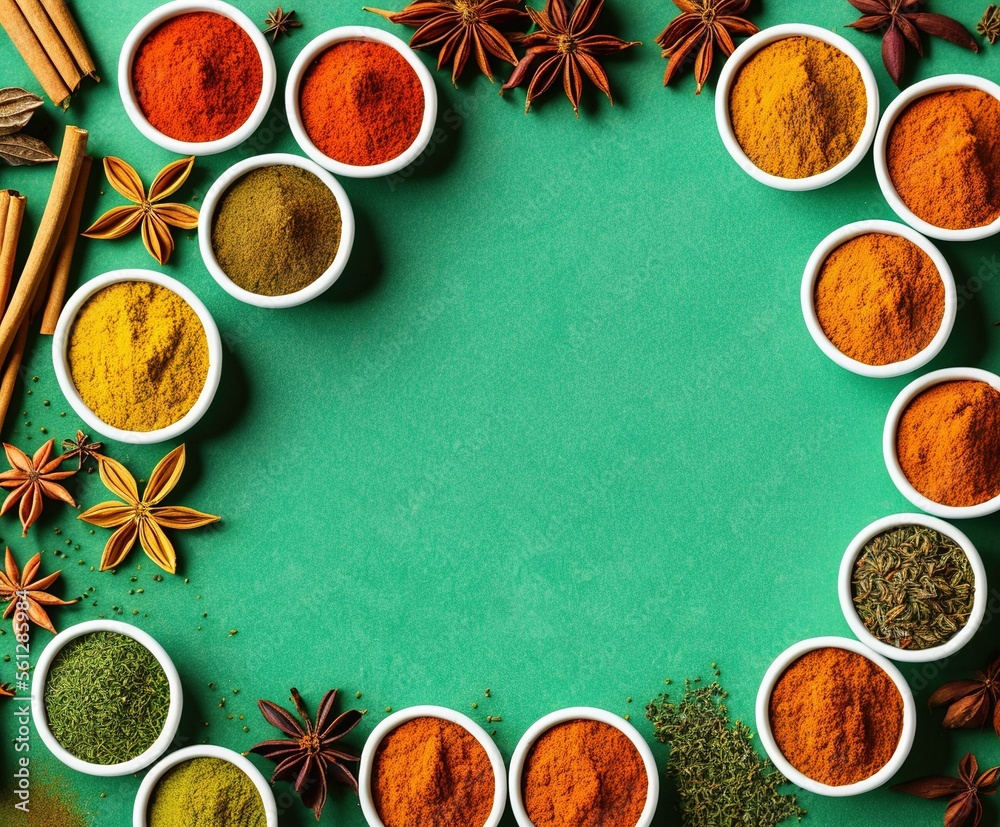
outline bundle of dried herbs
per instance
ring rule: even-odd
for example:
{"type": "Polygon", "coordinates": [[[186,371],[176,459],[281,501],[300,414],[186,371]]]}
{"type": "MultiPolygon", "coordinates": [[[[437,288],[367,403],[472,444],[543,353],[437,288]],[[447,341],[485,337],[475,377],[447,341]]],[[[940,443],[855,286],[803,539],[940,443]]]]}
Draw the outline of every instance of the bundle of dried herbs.
{"type": "Polygon", "coordinates": [[[985,37],[992,46],[1000,37],[1000,6],[994,4],[990,4],[985,11],[981,20],[977,25],[977,32],[985,37]]]}
{"type": "Polygon", "coordinates": [[[857,558],[852,577],[853,602],[859,617],[874,637],[887,644],[902,649],[923,650],[944,644],[966,626],[972,611],[975,595],[975,576],[966,554],[954,540],[926,526],[908,525],[878,534],[866,544],[857,558]]]}
{"type": "Polygon", "coordinates": [[[975,678],[948,682],[933,693],[929,700],[929,708],[948,707],[942,725],[946,729],[973,729],[985,726],[989,722],[992,711],[992,724],[995,732],[1000,738],[1000,654],[994,656],[985,670],[975,672],[975,678]]]}
{"type": "MultiPolygon", "coordinates": [[[[653,723],[655,736],[670,747],[670,759],[665,773],[676,785],[682,824],[686,827],[730,827],[735,824],[747,824],[756,827],[771,827],[793,816],[799,820],[806,812],[798,806],[796,796],[779,793],[779,787],[788,782],[769,761],[760,759],[752,744],[753,733],[742,721],[731,722],[725,700],[728,695],[717,680],[705,685],[698,679],[685,681],[683,698],[675,704],[665,692],[646,707],[646,717],[653,723]]],[[[719,670],[712,665],[716,679],[721,676],[719,670]]]]}
{"type": "Polygon", "coordinates": [[[943,776],[932,776],[893,786],[895,790],[927,799],[948,798],[949,802],[944,818],[944,827],[979,827],[983,816],[982,795],[996,795],[1000,782],[1000,766],[979,773],[978,761],[970,752],[959,763],[958,778],[943,776]]]}
{"type": "Polygon", "coordinates": [[[30,120],[34,110],[42,106],[43,102],[41,98],[19,87],[0,89],[0,159],[13,166],[28,165],[56,161],[57,158],[42,141],[26,134],[22,131],[30,120]]]}

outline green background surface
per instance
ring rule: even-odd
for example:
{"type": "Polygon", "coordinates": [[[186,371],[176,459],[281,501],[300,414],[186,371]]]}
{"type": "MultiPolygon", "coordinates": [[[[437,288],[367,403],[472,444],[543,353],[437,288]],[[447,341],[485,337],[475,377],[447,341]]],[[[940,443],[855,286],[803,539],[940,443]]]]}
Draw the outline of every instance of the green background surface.
{"type": "MultiPolygon", "coordinates": [[[[358,748],[387,708],[432,702],[503,722],[489,726],[506,758],[531,722],[557,708],[585,703],[629,715],[652,742],[642,707],[664,684],[722,669],[734,717],[751,720],[759,679],[778,652],[804,637],[850,633],[837,601],[836,575],[844,547],[864,524],[908,507],[883,468],[880,433],[889,403],[910,377],[878,382],[849,374],[824,357],[807,334],[799,309],[799,278],[811,250],[828,232],[852,220],[894,217],[878,191],[870,157],[849,177],[822,191],[795,195],[767,189],[739,171],[717,137],[711,89],[696,98],[690,73],[666,91],[655,37],[677,10],[665,0],[609,3],[602,27],[644,45],[608,63],[616,106],[588,92],[579,121],[557,89],[525,116],[522,89],[505,95],[471,72],[458,90],[439,72],[440,130],[423,161],[395,180],[344,181],[358,217],[358,234],[348,271],[328,293],[304,307],[272,312],[239,304],[216,285],[201,263],[194,235],[177,233],[178,251],[164,271],[192,287],[213,313],[226,341],[222,386],[208,417],[187,436],[189,468],[171,501],[223,515],[220,526],[175,535],[181,576],[154,583],[155,568],[137,549],[117,575],[93,572],[108,532],[93,533],[58,503],[23,540],[13,514],[3,518],[0,533],[22,561],[43,547],[45,571],[63,567],[65,596],[95,587],[93,599],[52,614],[59,628],[120,608],[165,645],[183,674],[187,711],[180,735],[243,750],[273,733],[255,711],[257,697],[283,701],[294,684],[314,707],[325,689],[338,686],[347,702],[369,710],[353,741],[358,748]]],[[[90,129],[90,154],[121,156],[135,165],[146,183],[174,156],[145,140],[124,115],[116,84],[118,53],[128,31],[156,2],[80,0],[75,4],[105,79],[86,85],[65,116],[48,104],[35,124],[58,148],[64,122],[90,129]]],[[[931,366],[1000,367],[994,320],[1000,317],[1000,241],[942,245],[966,299],[948,346],[931,366]]],[[[179,198],[195,204],[227,166],[258,151],[299,152],[284,121],[281,89],[295,55],[314,35],[341,23],[392,26],[353,3],[294,3],[305,28],[275,44],[280,83],[271,117],[247,146],[199,161],[179,198]]],[[[33,339],[26,388],[19,389],[3,437],[30,450],[49,435],[70,437],[78,424],[54,383],[48,339],[33,339]]],[[[937,824],[944,806],[881,791],[847,801],[800,794],[813,825],[937,824]]],[[[56,778],[98,827],[129,825],[138,778],[96,780],[60,768],[36,739],[32,765],[38,777],[56,778]]],[[[878,38],[844,28],[856,12],[842,1],[769,0],[751,10],[761,27],[796,20],[838,30],[861,48],[876,69],[884,108],[896,92],[880,63],[878,38]]],[[[969,748],[987,765],[1000,764],[1000,743],[988,733],[942,733],[921,701],[916,747],[899,778],[949,771],[969,748]]],[[[157,268],[135,235],[123,241],[80,243],[74,282],[120,267],[157,268]]],[[[948,72],[1000,75],[1000,45],[976,55],[936,40],[907,80],[948,72]]],[[[945,666],[902,667],[923,702],[930,687],[983,664],[997,631],[989,622],[971,646],[945,666]]],[[[50,167],[1,172],[0,185],[27,193],[29,241],[53,178],[50,167]]],[[[963,524],[998,584],[1000,523],[990,518],[963,524]]],[[[107,449],[142,478],[169,446],[139,448],[114,443],[107,449]]],[[[2,84],[38,88],[7,39],[0,38],[2,84]]],[[[339,789],[332,793],[323,824],[363,825],[357,801],[339,789]]],[[[84,221],[123,201],[94,174],[84,221]]],[[[933,6],[974,27],[984,0],[938,0],[933,6]]],[[[278,785],[282,827],[312,823],[312,817],[278,785]]],[[[106,498],[95,473],[71,484],[84,507],[106,498]]],[[[237,5],[261,22],[268,4],[255,0],[237,5]]],[[[657,825],[679,822],[665,801],[657,825]]],[[[5,809],[0,825],[22,823],[5,809]]],[[[0,652],[14,653],[9,630],[0,652]]],[[[662,768],[668,751],[653,742],[662,768]]],[[[986,823],[999,822],[991,801],[986,823]]]]}

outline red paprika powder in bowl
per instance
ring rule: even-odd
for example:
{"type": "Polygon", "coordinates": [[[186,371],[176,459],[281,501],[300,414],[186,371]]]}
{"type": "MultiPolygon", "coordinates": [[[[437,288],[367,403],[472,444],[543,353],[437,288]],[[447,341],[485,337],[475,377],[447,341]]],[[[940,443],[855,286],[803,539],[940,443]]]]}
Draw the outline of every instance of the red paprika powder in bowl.
{"type": "Polygon", "coordinates": [[[284,99],[291,131],[302,150],[314,161],[331,172],[348,177],[369,178],[394,174],[412,163],[429,144],[437,115],[437,94],[431,74],[413,50],[396,36],[371,27],[353,26],[332,29],[311,41],[299,54],[290,71],[284,99]]]}
{"type": "Polygon", "coordinates": [[[518,743],[511,758],[509,782],[512,812],[519,827],[649,827],[655,815],[659,791],[659,777],[652,751],[631,723],[605,710],[587,707],[572,707],[546,715],[530,727],[518,743]]]}
{"type": "Polygon", "coordinates": [[[276,71],[273,55],[263,35],[245,14],[222,0],[175,0],[162,5],[141,19],[126,38],[119,63],[119,89],[125,110],[135,126],[154,143],[173,152],[188,155],[209,155],[232,149],[247,139],[259,127],[272,101],[276,85],[276,71]]]}

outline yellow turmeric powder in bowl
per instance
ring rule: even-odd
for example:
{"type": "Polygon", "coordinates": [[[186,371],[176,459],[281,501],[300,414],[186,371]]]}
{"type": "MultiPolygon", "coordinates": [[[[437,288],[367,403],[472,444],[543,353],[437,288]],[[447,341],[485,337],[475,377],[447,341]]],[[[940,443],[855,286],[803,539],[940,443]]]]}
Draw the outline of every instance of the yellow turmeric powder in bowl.
{"type": "Polygon", "coordinates": [[[66,358],[70,378],[85,405],[104,423],[124,431],[148,432],[165,428],[178,422],[194,407],[206,385],[210,363],[208,338],[202,321],[187,301],[171,289],[156,283],[136,280],[114,282],[98,290],[79,309],[68,332],[66,358]]]}

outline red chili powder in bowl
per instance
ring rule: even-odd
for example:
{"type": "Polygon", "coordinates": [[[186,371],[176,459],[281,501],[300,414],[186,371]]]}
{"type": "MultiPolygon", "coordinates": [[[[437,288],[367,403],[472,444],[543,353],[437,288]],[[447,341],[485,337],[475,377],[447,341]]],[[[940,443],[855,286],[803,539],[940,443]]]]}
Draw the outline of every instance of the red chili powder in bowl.
{"type": "Polygon", "coordinates": [[[306,134],[319,150],[336,161],[355,166],[373,166],[396,158],[412,145],[420,131],[425,105],[423,90],[415,70],[397,50],[381,42],[351,40],[336,43],[320,54],[305,73],[300,88],[300,111],[306,134]]]}
{"type": "Polygon", "coordinates": [[[235,22],[224,15],[212,12],[192,12],[179,15],[163,23],[147,35],[136,50],[132,67],[132,87],[140,110],[151,125],[168,137],[187,142],[206,142],[221,139],[233,133],[248,120],[260,97],[263,84],[263,68],[259,54],[249,35],[235,22]]]}

